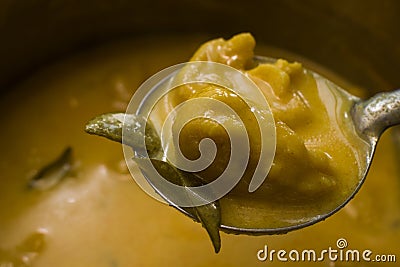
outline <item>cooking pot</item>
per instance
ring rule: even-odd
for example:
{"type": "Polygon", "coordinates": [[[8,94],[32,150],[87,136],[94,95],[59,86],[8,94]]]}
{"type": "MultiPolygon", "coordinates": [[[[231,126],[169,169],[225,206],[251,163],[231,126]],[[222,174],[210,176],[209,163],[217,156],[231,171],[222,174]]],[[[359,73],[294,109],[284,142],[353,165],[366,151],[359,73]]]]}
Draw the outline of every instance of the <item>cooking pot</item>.
{"type": "Polygon", "coordinates": [[[387,0],[382,2],[361,0],[351,1],[329,0],[325,1],[311,0],[300,1],[288,0],[271,0],[267,1],[255,0],[244,1],[234,0],[210,0],[194,1],[176,0],[172,1],[154,0],[150,2],[144,1],[54,1],[38,0],[20,1],[2,0],[0,4],[1,59],[0,64],[0,85],[4,87],[17,81],[40,66],[66,54],[102,42],[117,38],[164,33],[208,33],[213,37],[228,36],[243,31],[249,31],[254,34],[259,43],[263,43],[302,55],[333,71],[356,85],[373,90],[387,90],[396,88],[400,83],[398,72],[400,68],[400,31],[398,14],[400,10],[400,3],[395,0],[387,0]]]}
{"type": "MultiPolygon", "coordinates": [[[[22,1],[0,0],[0,90],[8,90],[42,67],[80,51],[90,49],[100,44],[120,39],[166,34],[198,34],[203,36],[228,38],[239,32],[251,32],[259,44],[275,47],[306,58],[341,77],[358,87],[367,89],[370,94],[379,91],[400,88],[400,31],[399,24],[400,1],[394,0],[377,1],[371,0],[324,0],[249,0],[245,1],[233,0],[200,0],[106,1],[102,0],[94,1],[28,0],[22,1]]],[[[341,237],[349,237],[351,242],[359,246],[366,240],[370,240],[367,246],[372,245],[376,248],[382,248],[382,253],[395,253],[399,247],[386,250],[384,238],[392,234],[395,241],[399,233],[399,221],[391,222],[386,215],[395,210],[388,199],[383,197],[378,202],[387,209],[377,208],[372,217],[367,213],[352,222],[351,230],[365,227],[368,234],[365,238],[353,237],[351,231],[345,233],[343,229],[335,229],[339,223],[327,220],[325,228],[303,229],[303,233],[292,235],[285,245],[295,248],[308,245],[311,241],[303,237],[311,235],[326,235],[323,245],[330,246],[325,240],[336,242],[341,237]],[[384,235],[379,235],[380,225],[375,227],[369,220],[376,217],[382,218],[382,225],[390,224],[391,230],[387,230],[384,235]],[[334,229],[327,233],[325,229],[334,229]]],[[[257,251],[252,247],[241,254],[247,245],[240,246],[240,242],[257,242],[257,248],[268,237],[228,236],[223,236],[225,246],[214,259],[211,250],[199,249],[200,253],[208,253],[206,262],[187,253],[190,246],[173,262],[166,260],[166,264],[188,263],[193,259],[205,266],[208,263],[235,263],[239,265],[257,264],[257,251]]],[[[374,190],[382,189],[380,196],[389,195],[397,190],[394,186],[383,185],[375,188],[371,185],[364,193],[370,195],[375,202],[374,190]]],[[[145,262],[162,262],[165,256],[159,250],[147,257],[145,262]]],[[[272,246],[281,247],[286,236],[275,236],[268,240],[272,246]]],[[[190,240],[193,233],[187,230],[177,237],[186,246],[186,240],[182,236],[190,240]]],[[[169,244],[174,239],[164,235],[158,245],[169,244]]],[[[154,217],[152,223],[158,227],[161,220],[154,217]]],[[[379,174],[375,172],[373,177],[379,186],[379,174]]],[[[345,212],[354,217],[352,206],[345,212]]],[[[314,246],[321,240],[313,236],[314,246]]],[[[385,148],[393,146],[390,140],[385,148]]],[[[374,207],[380,207],[369,203],[365,204],[374,207]]],[[[394,167],[387,172],[394,173],[394,167]]],[[[173,242],[170,249],[175,251],[173,242]]],[[[357,208],[362,209],[363,202],[357,208]]],[[[381,163],[387,161],[382,158],[381,163]]]]}

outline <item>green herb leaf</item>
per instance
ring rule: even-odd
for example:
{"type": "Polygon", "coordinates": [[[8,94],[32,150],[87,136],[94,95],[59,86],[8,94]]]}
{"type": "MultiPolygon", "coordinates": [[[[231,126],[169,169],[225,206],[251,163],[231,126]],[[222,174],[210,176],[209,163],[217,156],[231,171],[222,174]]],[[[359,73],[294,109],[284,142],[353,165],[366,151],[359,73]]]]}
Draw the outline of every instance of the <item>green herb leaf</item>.
{"type": "MultiPolygon", "coordinates": [[[[164,161],[158,160],[163,153],[161,145],[161,141],[155,130],[150,122],[131,114],[115,113],[108,113],[99,116],[88,122],[84,130],[88,133],[105,137],[111,140],[126,144],[134,149],[140,146],[141,141],[145,137],[146,148],[151,162],[158,172],[162,176],[167,180],[178,185],[186,187],[193,187],[205,184],[200,177],[194,174],[177,169],[169,163],[164,161]],[[123,125],[128,134],[122,139],[123,125]],[[141,133],[140,129],[142,129],[145,124],[145,136],[141,133]]],[[[203,225],[209,235],[214,247],[216,253],[219,252],[221,245],[219,230],[221,219],[220,208],[218,202],[213,202],[206,205],[187,208],[179,207],[166,197],[162,195],[169,204],[175,207],[183,210],[192,215],[192,217],[203,225]]],[[[197,196],[188,188],[187,195],[189,201],[197,196]]],[[[141,162],[146,159],[135,158],[134,159],[142,169],[146,173],[141,162]]]]}
{"type": "Polygon", "coordinates": [[[29,180],[28,187],[33,189],[46,190],[54,186],[60,182],[64,178],[69,174],[72,169],[72,147],[67,147],[61,154],[58,158],[44,167],[34,176],[29,180]]]}
{"type": "Polygon", "coordinates": [[[85,131],[90,134],[101,136],[120,143],[124,142],[124,144],[134,148],[140,146],[141,140],[145,139],[147,152],[150,158],[156,158],[161,152],[161,142],[153,126],[150,121],[146,121],[142,118],[131,114],[117,113],[108,113],[101,115],[94,118],[87,123],[85,127],[85,131]],[[127,134],[122,139],[123,131],[123,127],[124,125],[127,134]],[[145,129],[145,134],[143,137],[142,130],[144,125],[145,129]]]}
{"type": "MultiPolygon", "coordinates": [[[[218,202],[213,202],[205,205],[182,208],[193,216],[198,221],[201,223],[208,233],[214,247],[215,252],[218,253],[221,246],[221,242],[219,233],[219,229],[221,221],[220,207],[218,202]]],[[[178,169],[172,165],[170,163],[155,159],[151,159],[152,165],[155,167],[159,174],[169,181],[173,183],[187,188],[186,195],[188,202],[193,202],[194,199],[200,197],[188,188],[195,187],[205,184],[201,178],[195,174],[183,171],[178,169]]],[[[175,204],[171,201],[164,195],[165,200],[173,205],[175,204]]],[[[142,166],[141,162],[142,158],[137,160],[139,167],[142,166]]]]}

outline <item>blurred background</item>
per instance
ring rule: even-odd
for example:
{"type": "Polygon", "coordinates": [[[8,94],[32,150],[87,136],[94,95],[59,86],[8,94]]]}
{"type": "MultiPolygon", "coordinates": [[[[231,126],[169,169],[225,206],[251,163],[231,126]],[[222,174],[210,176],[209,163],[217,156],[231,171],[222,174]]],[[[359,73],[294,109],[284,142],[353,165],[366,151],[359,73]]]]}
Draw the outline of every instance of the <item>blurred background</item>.
{"type": "MultiPolygon", "coordinates": [[[[287,266],[281,262],[259,262],[256,257],[257,251],[267,245],[272,249],[326,249],[330,246],[334,247],[338,238],[346,238],[351,249],[372,249],[376,253],[396,253],[399,261],[400,215],[399,129],[388,131],[379,143],[376,155],[365,185],[353,200],[341,211],[325,221],[305,229],[278,236],[236,236],[222,233],[222,250],[215,256],[205,230],[178,212],[151,199],[140,190],[123,170],[124,164],[120,145],[85,135],[82,130],[85,122],[96,114],[123,109],[131,95],[133,88],[157,70],[157,56],[163,57],[164,62],[174,61],[173,56],[183,50],[181,60],[185,60],[202,42],[219,37],[228,38],[237,33],[250,32],[255,36],[260,53],[272,47],[286,55],[304,59],[319,70],[332,73],[364,97],[379,91],[393,90],[400,87],[400,1],[394,0],[301,0],[191,0],[114,1],[42,0],[0,0],[0,87],[2,91],[0,121],[4,127],[0,146],[7,152],[0,156],[0,224],[0,265],[9,264],[17,257],[12,266],[72,266],[92,266],[165,266],[287,266]],[[27,193],[23,187],[30,173],[53,159],[68,144],[73,146],[75,155],[82,166],[96,166],[91,169],[83,168],[77,179],[69,180],[50,192],[27,193]],[[140,41],[167,35],[182,36],[180,46],[174,49],[174,42],[162,44],[165,48],[149,59],[140,56],[141,49],[148,45],[150,50],[158,46],[150,41],[140,41]],[[133,78],[125,73],[140,71],[140,63],[148,67],[140,79],[133,78]],[[114,42],[130,40],[119,52],[112,51],[114,42]],[[21,240],[38,229],[32,240],[25,244],[21,240]],[[132,57],[141,62],[133,66],[129,61],[132,57]],[[96,90],[96,86],[110,87],[100,92],[96,90]],[[19,259],[20,255],[28,255],[25,263],[19,259]],[[188,36],[187,49],[181,42],[188,36]],[[92,66],[100,67],[91,73],[92,66]],[[124,58],[127,50],[131,57],[124,58]],[[140,48],[135,55],[135,45],[140,48]]],[[[366,262],[332,262],[326,261],[306,266],[367,266],[366,262]]],[[[379,262],[367,265],[381,266],[379,262]]]]}
{"type": "Polygon", "coordinates": [[[394,89],[400,82],[398,71],[400,64],[400,48],[398,44],[400,36],[399,2],[395,0],[373,1],[361,1],[329,0],[325,1],[311,0],[300,1],[292,0],[245,1],[233,0],[214,0],[190,1],[184,0],[164,1],[160,0],[146,1],[94,1],[32,0],[22,1],[2,0],[0,4],[0,30],[1,34],[0,55],[0,86],[14,82],[21,76],[42,64],[68,53],[112,39],[144,35],[166,33],[207,33],[214,37],[227,37],[242,31],[251,31],[259,42],[281,48],[304,56],[332,70],[362,87],[378,90],[394,89]]]}

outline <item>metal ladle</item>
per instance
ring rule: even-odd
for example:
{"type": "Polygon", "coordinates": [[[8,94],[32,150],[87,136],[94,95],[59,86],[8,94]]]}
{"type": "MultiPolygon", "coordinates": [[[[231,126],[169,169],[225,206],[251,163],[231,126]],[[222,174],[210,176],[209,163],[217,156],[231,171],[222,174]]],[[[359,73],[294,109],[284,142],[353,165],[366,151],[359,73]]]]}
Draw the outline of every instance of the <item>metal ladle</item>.
{"type": "MultiPolygon", "coordinates": [[[[220,225],[220,229],[226,232],[240,234],[260,235],[265,234],[280,234],[309,226],[318,222],[324,220],[335,213],[347,204],[355,195],[359,190],[365,180],[375,149],[377,143],[380,136],[386,128],[400,124],[400,89],[395,91],[380,93],[366,100],[363,100],[350,94],[325,78],[312,71],[306,70],[313,74],[315,78],[324,79],[345,95],[352,103],[350,113],[355,129],[362,139],[369,143],[370,147],[369,156],[365,158],[365,168],[360,174],[357,185],[353,191],[345,201],[329,212],[314,217],[308,221],[297,224],[279,228],[243,228],[232,225],[220,225]]],[[[107,137],[115,141],[122,142],[121,137],[123,119],[125,114],[106,114],[103,121],[100,126],[97,121],[95,124],[89,122],[87,126],[86,131],[90,133],[107,137]]],[[[255,60],[260,63],[273,63],[277,59],[266,57],[256,56],[255,60]]],[[[185,209],[171,203],[170,204],[186,215],[196,220],[194,216],[185,209]]],[[[164,199],[168,198],[160,194],[164,199]]]]}
{"type": "MultiPolygon", "coordinates": [[[[344,202],[334,209],[326,214],[322,214],[307,222],[280,228],[269,229],[271,228],[243,228],[230,225],[221,225],[220,229],[229,233],[254,235],[273,234],[280,234],[285,233],[312,225],[316,223],[324,220],[343,208],[355,195],[360,189],[366,178],[378,140],[383,131],[389,127],[400,124],[400,89],[389,92],[381,92],[366,100],[363,100],[350,94],[346,91],[330,81],[334,85],[336,89],[343,91],[353,103],[350,112],[357,133],[365,140],[369,143],[370,147],[369,156],[366,160],[365,169],[360,175],[359,182],[354,190],[344,202]]],[[[259,63],[274,63],[277,59],[263,56],[255,56],[255,60],[259,63]]],[[[179,210],[186,215],[193,218],[193,216],[182,208],[174,206],[179,210]]],[[[328,81],[326,78],[308,69],[306,70],[311,73],[316,77],[322,78],[328,81]]]]}
{"type": "MultiPolygon", "coordinates": [[[[360,189],[366,178],[378,140],[382,133],[389,127],[400,124],[400,89],[388,92],[381,92],[368,99],[364,100],[350,94],[336,85],[335,88],[342,91],[353,102],[350,112],[355,129],[360,136],[369,143],[370,147],[369,155],[366,159],[365,169],[360,175],[359,182],[350,196],[340,205],[328,213],[319,216],[307,222],[286,227],[271,229],[255,229],[243,228],[227,225],[221,225],[221,229],[231,233],[242,234],[260,235],[265,234],[280,234],[306,227],[312,225],[329,217],[345,206],[355,195],[360,189]]],[[[257,56],[254,59],[260,63],[272,63],[277,60],[269,57],[257,56]]],[[[315,72],[307,70],[316,77],[328,80],[315,72]]]]}

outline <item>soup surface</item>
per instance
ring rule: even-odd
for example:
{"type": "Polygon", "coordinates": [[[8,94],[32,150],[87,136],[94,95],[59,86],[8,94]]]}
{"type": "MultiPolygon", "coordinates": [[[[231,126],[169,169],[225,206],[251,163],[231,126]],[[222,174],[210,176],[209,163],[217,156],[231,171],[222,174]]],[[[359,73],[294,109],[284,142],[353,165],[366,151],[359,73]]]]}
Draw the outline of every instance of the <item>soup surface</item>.
{"type": "MultiPolygon", "coordinates": [[[[223,247],[219,255],[215,255],[204,230],[190,219],[147,196],[135,183],[126,169],[120,145],[84,134],[83,127],[87,121],[98,114],[108,111],[124,111],[135,89],[149,76],[170,65],[186,61],[204,38],[192,37],[158,37],[123,42],[106,45],[72,57],[38,71],[0,99],[2,113],[0,117],[3,127],[0,143],[4,151],[0,156],[0,266],[101,266],[235,266],[264,265],[257,258],[257,252],[266,245],[271,249],[301,250],[310,248],[320,251],[329,247],[336,248],[337,239],[346,238],[349,248],[362,250],[369,249],[375,254],[397,254],[399,249],[400,227],[400,188],[395,158],[396,152],[392,139],[392,131],[386,132],[381,139],[367,180],[359,193],[344,209],[325,221],[305,229],[278,236],[238,236],[222,234],[223,247]],[[58,157],[67,146],[72,146],[73,170],[56,185],[45,190],[28,188],[29,181],[44,166],[58,157]]],[[[332,262],[326,261],[313,264],[317,266],[365,266],[364,262],[332,262]]],[[[276,56],[271,50],[260,48],[257,54],[276,56]]],[[[283,266],[289,264],[275,260],[269,266],[283,266]]],[[[378,262],[370,266],[381,266],[378,262]]]]}

